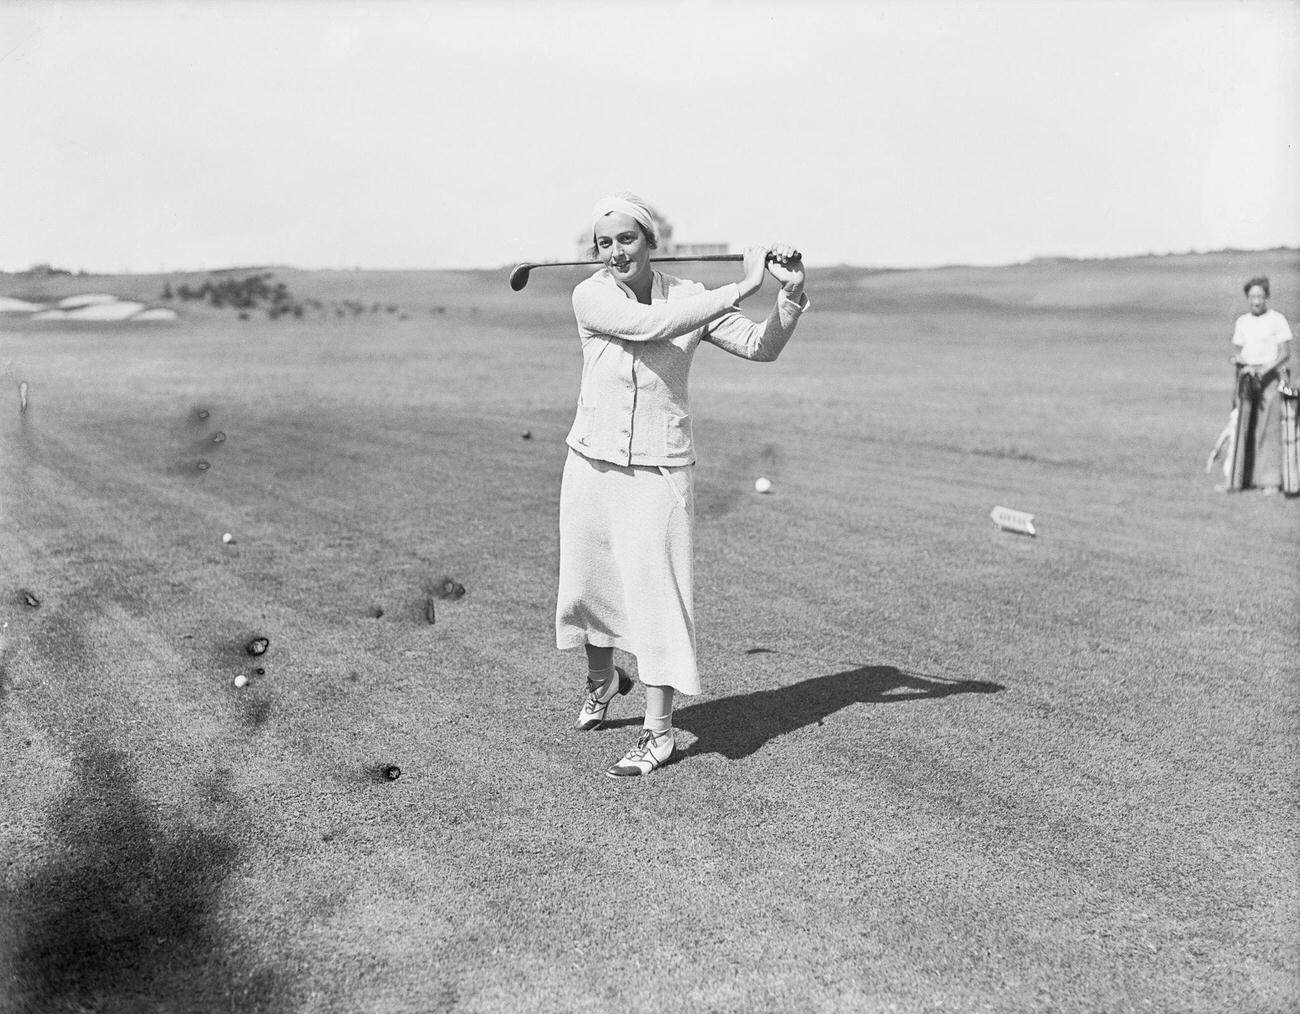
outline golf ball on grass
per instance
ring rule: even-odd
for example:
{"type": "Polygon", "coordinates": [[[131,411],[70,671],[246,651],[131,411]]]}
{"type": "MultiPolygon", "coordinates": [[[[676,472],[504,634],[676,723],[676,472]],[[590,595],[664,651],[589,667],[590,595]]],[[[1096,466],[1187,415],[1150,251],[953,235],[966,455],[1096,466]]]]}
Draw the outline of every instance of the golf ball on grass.
{"type": "Polygon", "coordinates": [[[222,535],[222,542],[225,544],[229,544],[234,542],[234,538],[232,533],[227,532],[222,535]]]}
{"type": "Polygon", "coordinates": [[[238,688],[244,687],[248,682],[248,677],[244,674],[241,673],[234,678],[234,686],[238,688]]]}
{"type": "Polygon", "coordinates": [[[766,477],[760,477],[755,480],[754,487],[755,491],[761,494],[769,493],[772,489],[772,482],[766,477]]]}

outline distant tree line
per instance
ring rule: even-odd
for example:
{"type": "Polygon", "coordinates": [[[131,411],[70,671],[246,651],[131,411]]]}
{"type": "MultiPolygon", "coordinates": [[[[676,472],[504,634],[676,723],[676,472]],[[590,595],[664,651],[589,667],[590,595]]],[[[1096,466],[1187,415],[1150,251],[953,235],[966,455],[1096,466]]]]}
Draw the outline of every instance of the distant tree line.
{"type": "MultiPolygon", "coordinates": [[[[174,288],[169,280],[165,283],[161,294],[163,299],[205,302],[216,308],[230,307],[238,310],[241,319],[248,319],[252,311],[264,308],[268,317],[274,320],[284,316],[302,318],[308,309],[322,314],[329,312],[322,301],[312,298],[296,299],[283,281],[274,281],[273,272],[261,272],[239,278],[209,279],[198,285],[182,283],[174,288]]],[[[397,314],[404,320],[409,316],[397,305],[347,299],[332,302],[329,307],[337,317],[358,316],[367,312],[397,314]]]]}
{"type": "Polygon", "coordinates": [[[206,302],[216,308],[230,307],[243,311],[250,311],[266,306],[268,316],[275,320],[288,314],[300,319],[304,313],[304,303],[294,298],[283,281],[272,283],[272,272],[261,272],[243,277],[217,280],[210,279],[195,287],[183,282],[173,291],[170,282],[165,283],[161,296],[167,300],[178,298],[185,301],[206,302]]]}
{"type": "MultiPolygon", "coordinates": [[[[374,302],[368,305],[361,301],[349,299],[341,301],[337,301],[332,304],[337,316],[341,317],[350,312],[355,316],[370,312],[376,314],[383,312],[390,314],[397,314],[401,308],[395,304],[382,304],[378,302],[374,302]]],[[[406,319],[407,314],[402,314],[402,319],[406,319]]]]}

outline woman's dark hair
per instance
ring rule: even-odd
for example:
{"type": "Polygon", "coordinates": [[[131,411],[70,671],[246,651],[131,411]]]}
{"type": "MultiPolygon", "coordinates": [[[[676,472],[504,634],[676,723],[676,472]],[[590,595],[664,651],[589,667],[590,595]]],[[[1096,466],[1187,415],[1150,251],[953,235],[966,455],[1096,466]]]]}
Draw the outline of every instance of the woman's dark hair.
{"type": "Polygon", "coordinates": [[[1243,288],[1244,295],[1249,296],[1250,290],[1257,285],[1262,288],[1267,299],[1270,294],[1269,280],[1267,276],[1254,276],[1246,282],[1243,288]]]}
{"type": "MultiPolygon", "coordinates": [[[[638,222],[638,227],[646,240],[649,248],[653,250],[657,249],[657,243],[655,239],[647,230],[645,226],[638,222]]],[[[595,240],[595,235],[593,230],[592,238],[593,242],[586,250],[586,255],[592,259],[599,259],[599,252],[595,240]]]]}

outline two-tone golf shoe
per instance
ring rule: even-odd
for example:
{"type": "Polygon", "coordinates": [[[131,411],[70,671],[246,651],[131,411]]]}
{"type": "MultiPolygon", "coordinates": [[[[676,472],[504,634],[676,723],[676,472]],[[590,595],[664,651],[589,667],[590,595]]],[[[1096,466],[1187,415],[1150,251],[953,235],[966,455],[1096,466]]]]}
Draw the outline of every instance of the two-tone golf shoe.
{"type": "Polygon", "coordinates": [[[616,690],[604,701],[599,694],[606,684],[588,680],[588,694],[580,710],[576,724],[578,729],[588,731],[597,729],[605,722],[610,704],[616,696],[626,695],[632,687],[632,680],[621,667],[615,667],[616,690]]]}
{"type": "Polygon", "coordinates": [[[668,761],[676,747],[672,729],[662,733],[656,733],[649,729],[642,729],[639,735],[635,746],[605,772],[610,778],[635,777],[648,775],[668,761]]]}

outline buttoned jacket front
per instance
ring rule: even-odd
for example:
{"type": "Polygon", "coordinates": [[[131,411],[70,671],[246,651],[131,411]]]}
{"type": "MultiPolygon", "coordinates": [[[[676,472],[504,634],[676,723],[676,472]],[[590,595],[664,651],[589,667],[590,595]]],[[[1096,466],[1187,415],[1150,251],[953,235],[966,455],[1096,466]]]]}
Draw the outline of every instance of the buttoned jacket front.
{"type": "Polygon", "coordinates": [[[689,367],[700,341],[706,341],[749,361],[775,360],[791,336],[801,313],[810,305],[805,294],[797,303],[782,292],[764,323],[755,323],[739,312],[739,287],[735,282],[710,291],[701,284],[654,271],[650,305],[640,303],[633,293],[602,268],[575,288],[572,300],[583,352],[583,368],[576,417],[567,439],[568,445],[585,456],[621,465],[674,466],[693,464],[695,460],[688,392],[689,367]]]}

